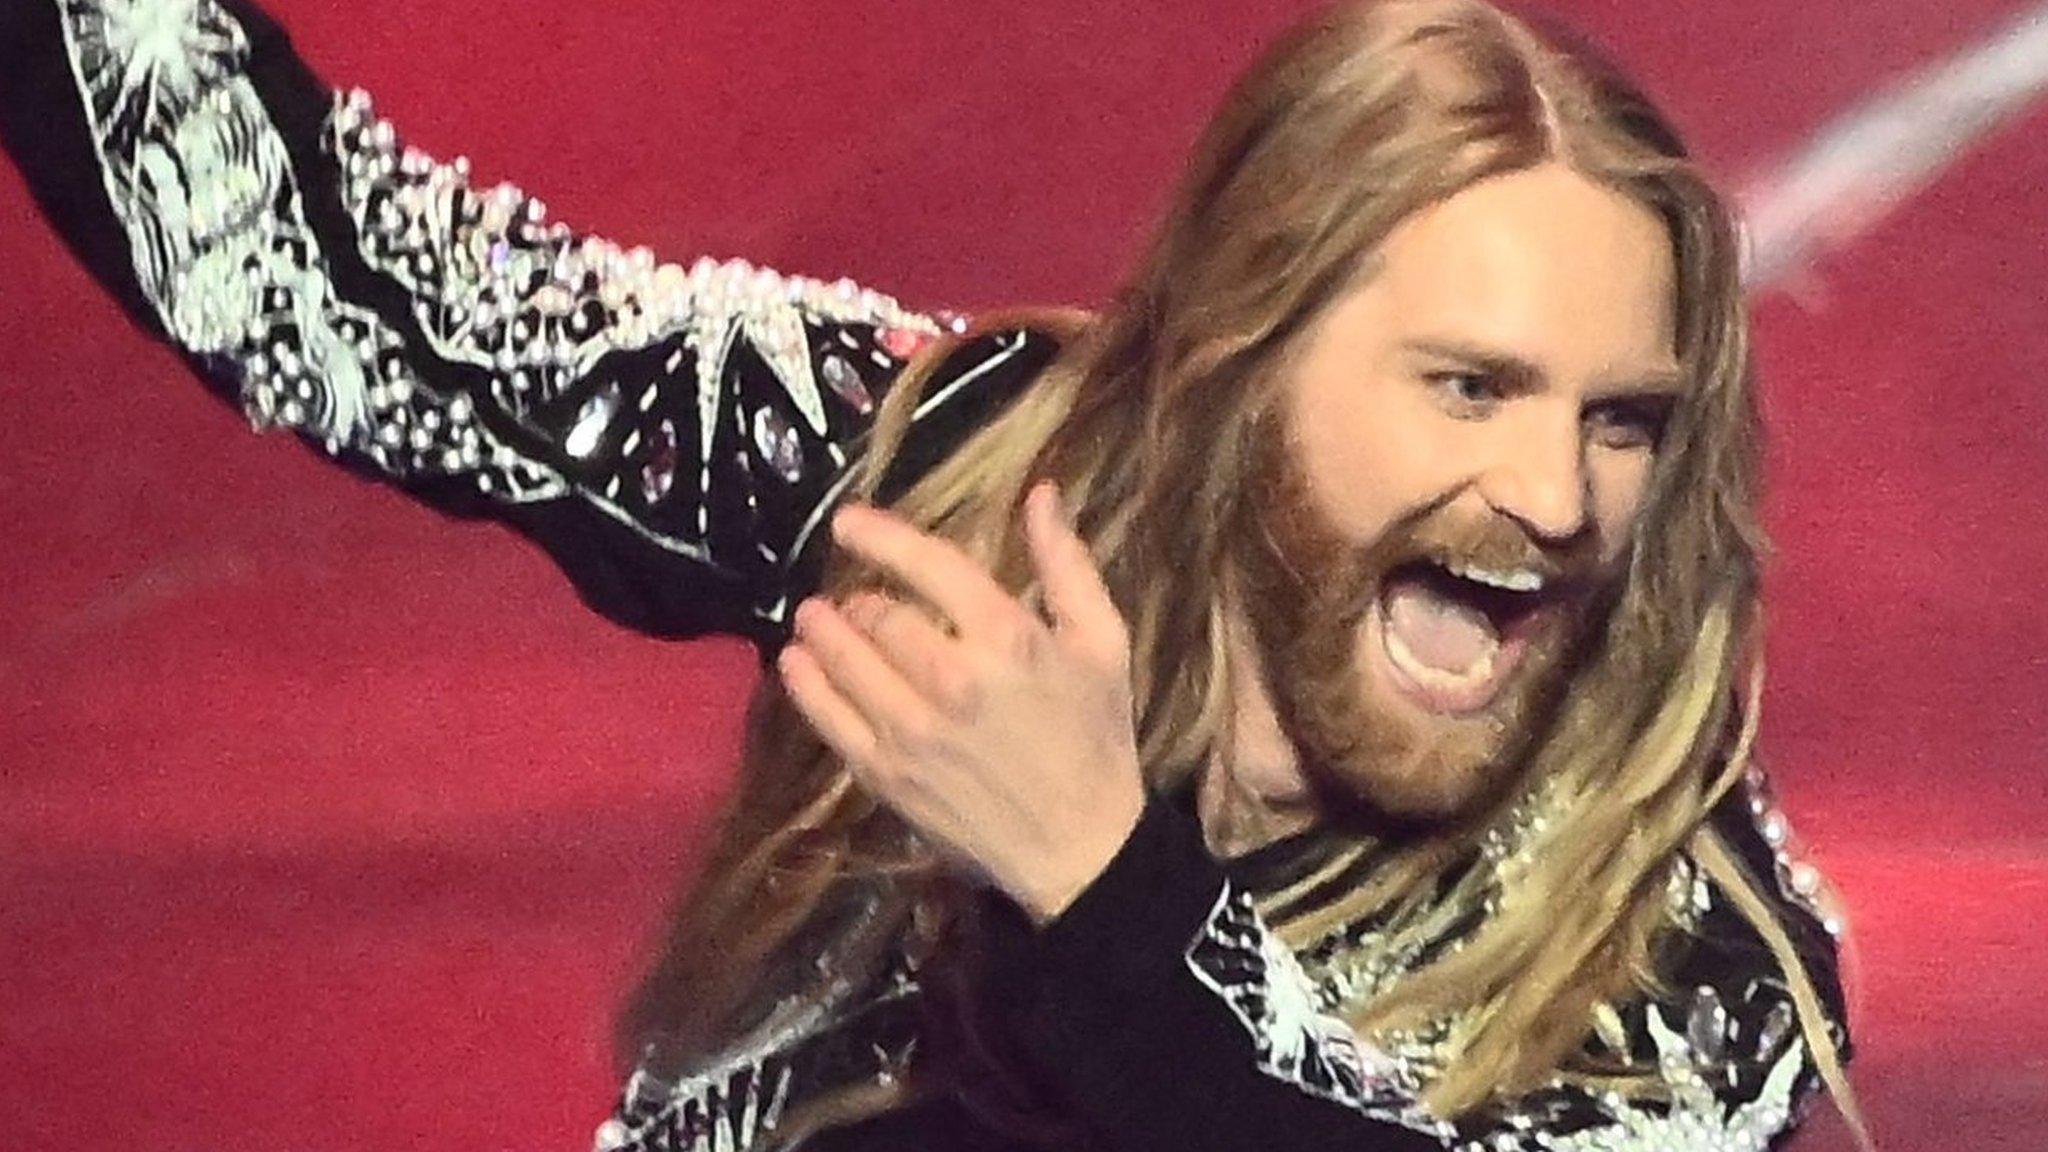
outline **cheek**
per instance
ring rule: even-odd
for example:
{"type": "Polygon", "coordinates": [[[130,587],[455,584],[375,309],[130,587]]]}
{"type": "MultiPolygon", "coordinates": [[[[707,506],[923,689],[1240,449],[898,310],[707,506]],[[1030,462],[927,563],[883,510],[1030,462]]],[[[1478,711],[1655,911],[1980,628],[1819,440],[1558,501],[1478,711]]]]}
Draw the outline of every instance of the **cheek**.
{"type": "Polygon", "coordinates": [[[1318,506],[1328,522],[1356,541],[1373,540],[1401,515],[1438,494],[1451,480],[1444,470],[1447,462],[1470,458],[1474,447],[1457,441],[1457,428],[1446,428],[1442,417],[1405,399],[1396,385],[1368,382],[1337,395],[1307,395],[1296,416],[1298,459],[1318,506]]]}
{"type": "Polygon", "coordinates": [[[1647,499],[1653,463],[1652,457],[1646,452],[1604,452],[1596,449],[1588,465],[1593,518],[1600,534],[1603,554],[1611,558],[1621,552],[1631,535],[1647,499]]]}

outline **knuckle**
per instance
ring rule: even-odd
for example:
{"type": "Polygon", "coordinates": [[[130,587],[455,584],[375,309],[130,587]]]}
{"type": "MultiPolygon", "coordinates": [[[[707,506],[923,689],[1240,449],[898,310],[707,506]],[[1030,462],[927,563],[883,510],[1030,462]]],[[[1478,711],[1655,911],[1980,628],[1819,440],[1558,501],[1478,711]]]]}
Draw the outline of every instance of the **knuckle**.
{"type": "Polygon", "coordinates": [[[848,613],[861,629],[878,638],[885,636],[892,632],[895,620],[893,602],[883,594],[875,592],[864,592],[855,596],[849,603],[848,613]]]}
{"type": "Polygon", "coordinates": [[[991,638],[986,642],[975,646],[970,652],[959,675],[964,680],[971,680],[982,692],[990,692],[1016,675],[1021,662],[1013,641],[1006,637],[1001,639],[991,638]]]}
{"type": "Polygon", "coordinates": [[[963,670],[957,670],[952,673],[950,678],[956,687],[963,709],[971,713],[979,712],[991,696],[994,686],[991,680],[986,676],[963,670]]]}
{"type": "Polygon", "coordinates": [[[940,735],[939,726],[931,719],[921,714],[900,718],[890,725],[890,741],[900,748],[910,751],[920,751],[930,749],[936,745],[940,735]]]}
{"type": "Polygon", "coordinates": [[[859,783],[870,791],[880,793],[886,791],[894,769],[889,759],[872,751],[862,755],[843,755],[842,759],[849,771],[859,783]]]}
{"type": "Polygon", "coordinates": [[[980,712],[987,697],[988,683],[985,675],[980,669],[952,667],[949,663],[933,667],[932,678],[935,695],[941,707],[949,714],[964,718],[975,716],[980,712]]]}
{"type": "Polygon", "coordinates": [[[1021,613],[1011,612],[1000,615],[990,626],[987,633],[989,647],[1000,658],[1007,661],[1022,661],[1034,656],[1038,631],[1035,623],[1022,617],[1021,613]]]}

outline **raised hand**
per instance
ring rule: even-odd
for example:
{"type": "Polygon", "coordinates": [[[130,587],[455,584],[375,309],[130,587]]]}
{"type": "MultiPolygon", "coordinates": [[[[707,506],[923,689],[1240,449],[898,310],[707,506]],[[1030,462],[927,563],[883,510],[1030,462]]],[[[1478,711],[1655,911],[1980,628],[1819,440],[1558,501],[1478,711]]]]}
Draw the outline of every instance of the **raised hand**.
{"type": "Polygon", "coordinates": [[[796,638],[783,649],[777,664],[791,699],[866,788],[937,846],[988,877],[1040,924],[1053,919],[1105,869],[1137,822],[1145,797],[1134,732],[1128,631],[1083,543],[1063,521],[1052,484],[1040,483],[1025,500],[1024,526],[1030,556],[1053,619],[1051,625],[1000,587],[985,569],[951,543],[926,534],[892,514],[867,506],[844,507],[833,520],[835,539],[921,596],[952,624],[951,633],[922,608],[878,592],[858,592],[843,607],[819,596],[805,601],[795,614],[796,638]]]}

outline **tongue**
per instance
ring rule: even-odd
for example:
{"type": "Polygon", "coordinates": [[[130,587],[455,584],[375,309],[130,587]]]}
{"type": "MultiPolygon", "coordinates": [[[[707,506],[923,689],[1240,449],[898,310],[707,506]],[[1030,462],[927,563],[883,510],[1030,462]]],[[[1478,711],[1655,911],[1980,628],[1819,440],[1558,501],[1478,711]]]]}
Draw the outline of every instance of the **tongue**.
{"type": "Polygon", "coordinates": [[[1464,672],[1500,645],[1500,638],[1489,618],[1482,611],[1431,590],[1419,580],[1401,580],[1392,585],[1385,595],[1388,626],[1415,658],[1432,668],[1449,673],[1464,672]]]}

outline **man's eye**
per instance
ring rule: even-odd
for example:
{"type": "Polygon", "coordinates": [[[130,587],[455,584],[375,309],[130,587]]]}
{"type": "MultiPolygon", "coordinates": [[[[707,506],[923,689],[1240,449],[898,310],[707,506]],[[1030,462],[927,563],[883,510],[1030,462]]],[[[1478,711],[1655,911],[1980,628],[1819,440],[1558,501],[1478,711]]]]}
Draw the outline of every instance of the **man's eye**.
{"type": "Polygon", "coordinates": [[[1443,371],[1430,373],[1428,378],[1432,385],[1449,400],[1464,408],[1482,407],[1503,398],[1503,390],[1494,378],[1484,373],[1467,371],[1443,371]]]}
{"type": "Polygon", "coordinates": [[[1596,445],[1617,450],[1656,449],[1662,441],[1669,418],[1669,409],[1664,405],[1617,403],[1597,407],[1588,411],[1585,418],[1589,436],[1596,445]]]}

